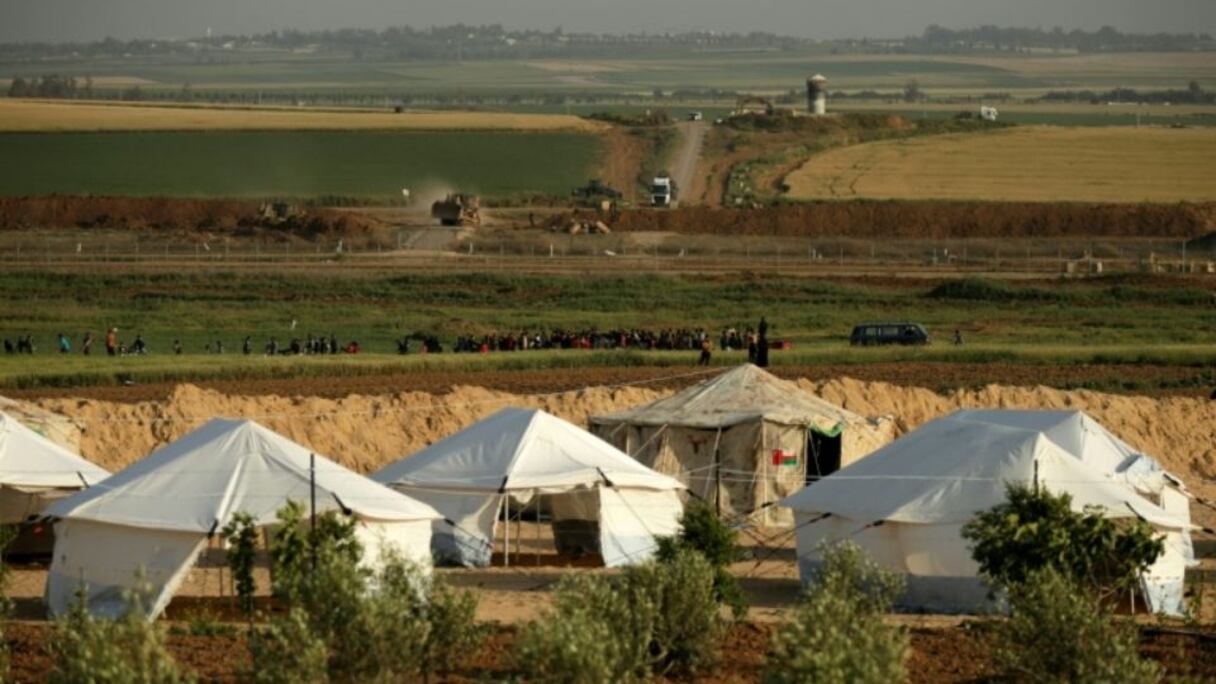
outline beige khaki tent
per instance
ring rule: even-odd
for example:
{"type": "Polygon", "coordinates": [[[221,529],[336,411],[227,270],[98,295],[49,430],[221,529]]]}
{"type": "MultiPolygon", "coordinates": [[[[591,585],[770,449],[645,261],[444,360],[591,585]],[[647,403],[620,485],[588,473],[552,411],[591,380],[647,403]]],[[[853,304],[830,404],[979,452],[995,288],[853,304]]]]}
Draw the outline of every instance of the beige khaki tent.
{"type": "Polygon", "coordinates": [[[592,432],[655,470],[676,477],[687,485],[691,493],[713,504],[721,514],[747,516],[754,524],[787,526],[793,523],[789,510],[774,508],[771,504],[889,442],[893,436],[893,422],[886,418],[870,420],[831,404],[751,364],[745,364],[674,395],[634,409],[589,419],[592,432]]]}

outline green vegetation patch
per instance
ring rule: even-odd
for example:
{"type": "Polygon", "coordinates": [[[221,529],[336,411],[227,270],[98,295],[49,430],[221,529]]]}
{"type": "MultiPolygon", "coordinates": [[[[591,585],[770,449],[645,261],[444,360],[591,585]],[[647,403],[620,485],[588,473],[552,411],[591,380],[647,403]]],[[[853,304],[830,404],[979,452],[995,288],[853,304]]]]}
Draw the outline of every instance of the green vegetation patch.
{"type": "Polygon", "coordinates": [[[573,178],[588,178],[603,150],[599,137],[575,133],[324,131],[244,131],[236,132],[92,133],[0,134],[5,163],[0,169],[0,195],[64,194],[157,195],[192,197],[310,197],[330,195],[370,198],[400,198],[401,188],[453,188],[490,196],[506,196],[528,193],[566,194],[573,178]]]}

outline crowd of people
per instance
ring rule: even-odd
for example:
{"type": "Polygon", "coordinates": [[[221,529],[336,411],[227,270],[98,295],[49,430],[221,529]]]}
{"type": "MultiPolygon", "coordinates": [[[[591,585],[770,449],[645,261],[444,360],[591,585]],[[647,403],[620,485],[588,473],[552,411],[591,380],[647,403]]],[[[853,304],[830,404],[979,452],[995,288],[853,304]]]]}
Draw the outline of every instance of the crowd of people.
{"type": "MultiPolygon", "coordinates": [[[[657,330],[634,328],[570,330],[556,328],[549,330],[457,336],[450,350],[455,353],[481,353],[535,350],[601,350],[624,349],[676,351],[700,351],[700,364],[708,365],[714,346],[713,336],[704,328],[668,328],[657,330]]],[[[355,339],[342,345],[333,333],[327,336],[310,334],[303,338],[294,337],[283,343],[273,336],[260,345],[249,334],[243,338],[239,348],[242,355],[251,355],[258,351],[267,356],[358,354],[363,349],[355,339]]],[[[756,362],[762,354],[767,357],[766,322],[762,318],[757,329],[748,327],[741,332],[737,327],[724,327],[717,339],[718,349],[725,351],[747,350],[750,361],[756,362]]],[[[118,328],[110,327],[102,339],[107,356],[144,355],[151,351],[140,333],[127,345],[119,336],[118,328]]],[[[398,354],[444,352],[444,346],[436,335],[415,333],[395,341],[398,354]]],[[[4,338],[4,349],[7,354],[34,354],[35,347],[32,333],[12,339],[4,338]]],[[[54,342],[60,354],[73,353],[73,339],[61,331],[54,342]]],[[[217,339],[205,342],[201,350],[208,354],[225,354],[225,342],[217,339]]],[[[90,355],[94,342],[93,333],[87,332],[80,337],[79,354],[90,355]]],[[[180,339],[174,339],[169,350],[172,354],[180,355],[187,351],[180,339]]]]}
{"type": "Polygon", "coordinates": [[[556,328],[548,331],[526,331],[490,334],[481,336],[467,335],[458,336],[452,350],[458,353],[481,353],[497,351],[515,351],[559,349],[582,349],[699,350],[711,337],[705,329],[675,329],[651,330],[635,328],[625,328],[601,331],[597,329],[571,330],[556,328]]]}

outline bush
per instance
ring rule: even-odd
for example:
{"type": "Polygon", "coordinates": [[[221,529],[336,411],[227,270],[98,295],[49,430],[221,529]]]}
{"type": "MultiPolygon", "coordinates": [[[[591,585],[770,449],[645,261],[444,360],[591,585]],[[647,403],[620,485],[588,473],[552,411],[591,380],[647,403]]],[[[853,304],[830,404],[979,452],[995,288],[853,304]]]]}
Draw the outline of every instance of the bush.
{"type": "Polygon", "coordinates": [[[1134,625],[1129,622],[1116,623],[1104,608],[1102,602],[1092,590],[1077,583],[1055,568],[1049,567],[1029,575],[1025,581],[1009,587],[1010,617],[997,628],[997,648],[995,654],[997,664],[1012,681],[1049,683],[1102,684],[1112,683],[1149,684],[1161,681],[1161,671],[1156,663],[1140,657],[1137,650],[1138,636],[1134,625]]]}
{"type": "Polygon", "coordinates": [[[429,628],[422,649],[421,666],[424,674],[434,671],[449,671],[455,668],[468,654],[477,651],[487,632],[475,624],[477,598],[472,592],[455,590],[446,584],[432,578],[428,601],[423,606],[429,628]]]}
{"type": "Polygon", "coordinates": [[[699,500],[692,500],[686,507],[680,519],[681,531],[674,537],[659,537],[656,558],[662,563],[669,563],[683,550],[697,551],[708,560],[714,571],[714,596],[719,603],[730,607],[735,620],[744,619],[747,611],[747,603],[737,580],[729,569],[730,565],[741,559],[742,554],[737,542],[737,533],[723,522],[709,505],[699,500]]]}
{"type": "Polygon", "coordinates": [[[13,602],[9,597],[8,586],[10,581],[11,569],[6,562],[3,562],[5,552],[10,544],[16,539],[18,527],[10,525],[0,525],[0,682],[7,681],[9,669],[9,652],[6,634],[8,622],[13,612],[13,602]]]}
{"type": "Polygon", "coordinates": [[[883,617],[903,589],[902,578],[882,568],[866,557],[858,546],[849,541],[830,547],[822,547],[823,562],[812,583],[795,609],[793,620],[775,632],[763,681],[773,684],[801,682],[849,682],[857,684],[904,681],[908,638],[902,630],[884,624],[883,617]]]}
{"type": "Polygon", "coordinates": [[[222,531],[223,537],[228,546],[227,561],[234,580],[240,609],[248,618],[252,617],[254,609],[254,594],[256,587],[253,574],[256,550],[257,530],[252,516],[243,512],[236,512],[222,531]]]}
{"type": "Polygon", "coordinates": [[[100,684],[174,684],[194,681],[193,677],[181,673],[167,649],[163,635],[158,627],[148,620],[138,593],[129,591],[125,596],[127,607],[123,616],[117,619],[94,618],[88,611],[83,594],[74,602],[66,616],[57,621],[50,648],[54,663],[48,678],[49,684],[78,684],[85,682],[100,684]]]}
{"type": "Polygon", "coordinates": [[[648,680],[653,661],[650,651],[650,637],[659,607],[647,600],[637,601],[621,592],[606,577],[578,575],[564,578],[556,588],[555,609],[523,628],[516,647],[515,663],[526,680],[549,682],[553,684],[602,684],[639,682],[648,680]]]}
{"type": "Polygon", "coordinates": [[[1055,495],[1043,488],[1036,489],[1015,485],[1007,488],[1007,501],[979,514],[962,528],[962,536],[972,543],[972,555],[980,567],[980,572],[993,587],[1002,588],[1025,583],[1032,574],[1047,568],[1055,568],[1070,580],[1095,591],[1108,594],[1130,588],[1164,550],[1164,543],[1147,523],[1137,520],[1115,522],[1106,518],[1098,510],[1072,511],[1071,496],[1066,493],[1055,495]]]}
{"type": "MultiPolygon", "coordinates": [[[[306,631],[310,654],[323,653],[324,674],[339,681],[400,681],[425,676],[435,670],[452,668],[463,654],[475,649],[482,634],[473,624],[477,601],[469,592],[455,592],[434,581],[427,572],[392,554],[382,558],[378,573],[360,566],[361,551],[354,535],[354,523],[331,513],[319,517],[314,531],[303,524],[301,507],[291,504],[278,513],[281,525],[271,543],[275,593],[292,607],[291,615],[273,620],[269,628],[257,636],[258,644],[253,650],[255,672],[276,667],[292,658],[293,642],[289,637],[306,631]]],[[[282,682],[313,682],[319,676],[310,662],[304,662],[282,682]]]]}
{"type": "Polygon", "coordinates": [[[250,631],[249,646],[253,663],[250,680],[256,684],[321,684],[328,681],[328,666],[329,654],[325,642],[314,634],[305,613],[293,607],[285,616],[273,620],[265,627],[250,631]]]}
{"type": "Polygon", "coordinates": [[[702,555],[688,550],[679,550],[667,563],[654,563],[628,568],[618,577],[580,576],[565,578],[557,589],[554,610],[523,629],[515,659],[525,676],[540,681],[583,683],[643,681],[655,673],[691,674],[704,669],[716,660],[718,642],[723,629],[713,590],[713,568],[702,555]]]}

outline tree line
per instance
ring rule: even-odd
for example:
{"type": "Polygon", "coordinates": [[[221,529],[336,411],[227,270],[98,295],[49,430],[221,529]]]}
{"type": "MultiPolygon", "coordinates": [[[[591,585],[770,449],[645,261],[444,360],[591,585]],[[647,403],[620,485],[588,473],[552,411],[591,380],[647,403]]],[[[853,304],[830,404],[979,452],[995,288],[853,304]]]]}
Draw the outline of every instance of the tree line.
{"type": "Polygon", "coordinates": [[[499,24],[481,25],[455,24],[421,29],[402,25],[379,30],[350,28],[318,31],[283,30],[260,33],[198,37],[185,40],[139,39],[123,41],[110,37],[98,41],[56,43],[38,42],[0,43],[0,60],[44,59],[49,57],[79,59],[149,56],[182,57],[206,61],[209,56],[244,49],[295,51],[344,54],[362,60],[499,60],[550,57],[600,57],[680,54],[712,48],[725,49],[806,50],[841,52],[961,52],[1022,51],[1032,49],[1073,50],[1083,52],[1216,50],[1216,40],[1208,33],[1122,33],[1108,26],[1094,31],[986,26],[954,30],[931,24],[921,35],[892,40],[873,38],[823,41],[766,32],[726,33],[695,31],[672,33],[607,33],[567,32],[559,27],[549,30],[508,30],[499,24]]]}
{"type": "Polygon", "coordinates": [[[1067,32],[1062,26],[1049,29],[988,26],[955,30],[932,24],[920,36],[906,39],[903,46],[910,51],[937,52],[1022,51],[1033,49],[1072,50],[1085,53],[1104,52],[1174,51],[1216,50],[1216,39],[1209,33],[1122,33],[1108,25],[1092,32],[1076,29],[1067,32]]]}

